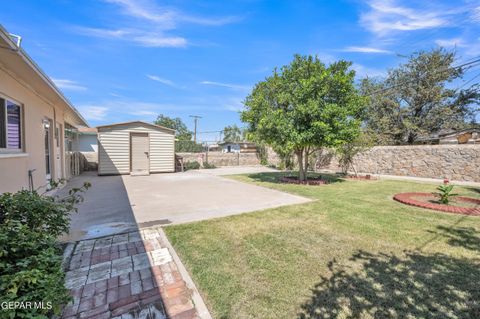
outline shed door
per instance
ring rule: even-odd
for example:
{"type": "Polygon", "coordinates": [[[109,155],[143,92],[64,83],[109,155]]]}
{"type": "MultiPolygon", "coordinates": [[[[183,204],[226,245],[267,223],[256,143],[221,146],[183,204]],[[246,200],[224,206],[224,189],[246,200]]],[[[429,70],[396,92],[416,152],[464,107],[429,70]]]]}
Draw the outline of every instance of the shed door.
{"type": "Polygon", "coordinates": [[[148,133],[131,133],[131,155],[130,153],[131,161],[131,175],[149,175],[149,138],[148,133]]]}

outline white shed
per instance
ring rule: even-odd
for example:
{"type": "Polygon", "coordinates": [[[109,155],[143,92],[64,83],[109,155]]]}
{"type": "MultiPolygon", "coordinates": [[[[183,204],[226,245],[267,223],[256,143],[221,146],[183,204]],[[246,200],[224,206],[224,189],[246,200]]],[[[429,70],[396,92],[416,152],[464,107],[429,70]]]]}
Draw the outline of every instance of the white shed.
{"type": "Polygon", "coordinates": [[[98,175],[105,175],[127,174],[136,175],[148,175],[149,173],[168,172],[174,172],[175,168],[174,161],[174,156],[175,131],[171,129],[140,121],[134,121],[132,122],[120,123],[101,126],[97,127],[98,131],[98,175]]]}

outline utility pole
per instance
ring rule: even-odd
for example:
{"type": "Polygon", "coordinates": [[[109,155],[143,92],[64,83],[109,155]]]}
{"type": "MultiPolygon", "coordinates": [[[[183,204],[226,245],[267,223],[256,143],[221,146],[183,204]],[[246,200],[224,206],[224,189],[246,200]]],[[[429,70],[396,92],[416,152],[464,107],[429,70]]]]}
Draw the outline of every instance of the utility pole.
{"type": "Polygon", "coordinates": [[[197,123],[199,118],[203,118],[201,116],[195,115],[190,115],[190,117],[194,118],[194,143],[196,143],[197,139],[197,123]]]}

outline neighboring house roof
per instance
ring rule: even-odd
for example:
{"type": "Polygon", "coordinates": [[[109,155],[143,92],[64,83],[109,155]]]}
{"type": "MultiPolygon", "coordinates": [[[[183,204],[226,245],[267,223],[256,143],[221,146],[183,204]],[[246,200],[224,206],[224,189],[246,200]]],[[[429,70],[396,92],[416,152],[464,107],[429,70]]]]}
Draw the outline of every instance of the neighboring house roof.
{"type": "Polygon", "coordinates": [[[83,135],[96,135],[98,131],[96,127],[82,127],[78,129],[78,132],[83,135]]]}
{"type": "Polygon", "coordinates": [[[158,129],[160,129],[168,131],[174,134],[176,130],[169,128],[142,121],[136,120],[137,121],[132,121],[116,123],[105,125],[98,126],[95,128],[99,129],[103,128],[116,126],[127,125],[137,123],[145,125],[158,129]]]}
{"type": "Polygon", "coordinates": [[[464,129],[456,131],[447,132],[439,134],[438,135],[439,138],[443,138],[452,137],[462,134],[467,133],[471,133],[475,132],[480,133],[480,128],[467,128],[469,129],[464,129]]]}
{"type": "Polygon", "coordinates": [[[473,127],[475,128],[469,128],[460,130],[448,129],[443,129],[435,133],[429,134],[431,135],[421,137],[416,140],[419,142],[437,142],[440,140],[456,137],[463,134],[468,133],[473,133],[475,132],[480,134],[480,128],[473,127]]]}
{"type": "Polygon", "coordinates": [[[236,144],[246,146],[255,146],[256,144],[252,142],[222,142],[217,144],[220,146],[230,144],[236,144]]]}
{"type": "MultiPolygon", "coordinates": [[[[79,112],[63,94],[54,83],[46,74],[32,59],[28,54],[11,39],[10,33],[0,24],[0,46],[5,50],[9,50],[11,55],[8,59],[9,61],[2,61],[4,65],[8,66],[7,64],[11,63],[10,69],[23,76],[23,80],[35,89],[44,90],[50,90],[49,95],[55,99],[50,102],[56,102],[56,100],[63,102],[67,108],[66,118],[70,118],[73,123],[69,124],[88,127],[89,126],[87,122],[79,112]],[[31,83],[38,79],[44,84],[31,83]]],[[[0,64],[0,68],[4,67],[0,64]]]]}

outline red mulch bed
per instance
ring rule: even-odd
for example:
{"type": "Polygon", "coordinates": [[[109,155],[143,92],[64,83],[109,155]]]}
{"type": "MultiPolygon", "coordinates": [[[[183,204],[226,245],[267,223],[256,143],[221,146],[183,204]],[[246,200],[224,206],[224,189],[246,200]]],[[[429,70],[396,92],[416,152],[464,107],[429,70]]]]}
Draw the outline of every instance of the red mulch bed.
{"type": "Polygon", "coordinates": [[[346,179],[357,180],[376,180],[378,179],[370,175],[361,176],[359,175],[357,176],[353,175],[350,175],[342,177],[346,179]]]}
{"type": "Polygon", "coordinates": [[[473,198],[461,196],[455,196],[454,198],[456,202],[464,202],[471,203],[475,204],[479,206],[474,208],[470,207],[455,206],[442,204],[419,200],[414,198],[425,197],[432,197],[432,193],[421,193],[413,192],[411,193],[400,193],[395,195],[394,199],[400,202],[408,205],[440,211],[458,214],[473,215],[480,215],[480,204],[480,199],[473,198]]]}
{"type": "Polygon", "coordinates": [[[279,178],[282,183],[294,184],[313,185],[324,185],[330,183],[326,180],[324,180],[319,177],[314,178],[310,177],[305,181],[302,181],[298,180],[298,177],[292,176],[286,176],[279,178]]]}

